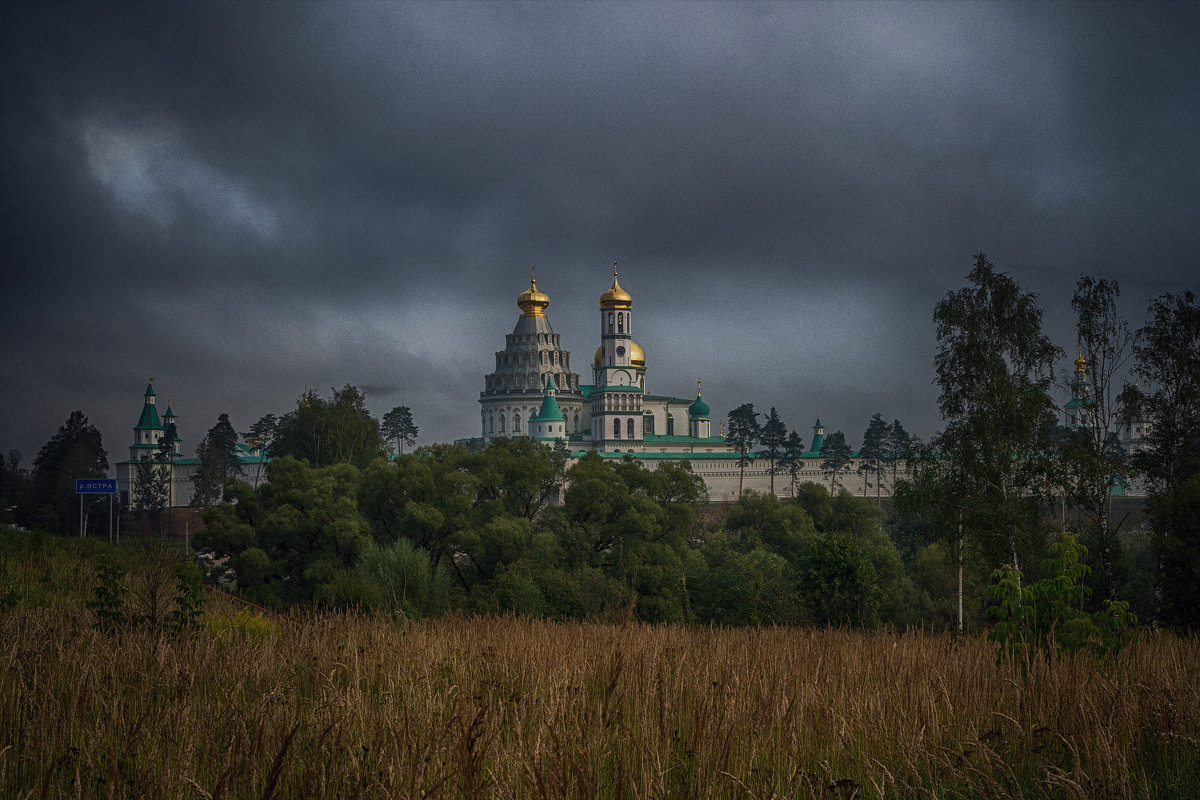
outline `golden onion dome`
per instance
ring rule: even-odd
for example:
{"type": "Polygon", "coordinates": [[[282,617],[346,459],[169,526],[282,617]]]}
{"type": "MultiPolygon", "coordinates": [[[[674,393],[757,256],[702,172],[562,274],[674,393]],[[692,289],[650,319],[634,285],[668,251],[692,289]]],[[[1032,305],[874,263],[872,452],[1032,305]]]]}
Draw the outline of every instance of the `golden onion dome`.
{"type": "Polygon", "coordinates": [[[522,311],[522,316],[544,316],[544,313],[550,302],[548,296],[536,288],[536,278],[531,278],[531,284],[529,289],[519,295],[516,302],[522,311]]]}
{"type": "Polygon", "coordinates": [[[632,296],[620,286],[617,279],[618,272],[614,268],[614,278],[612,286],[600,297],[600,305],[602,309],[627,309],[631,307],[632,301],[632,296]]]}
{"type": "MultiPolygon", "coordinates": [[[[635,367],[644,369],[646,364],[645,354],[643,349],[636,342],[630,341],[630,346],[631,364],[635,367]]],[[[596,349],[592,366],[599,369],[602,365],[603,346],[596,349]]]]}
{"type": "Polygon", "coordinates": [[[1082,352],[1080,351],[1078,356],[1074,363],[1076,372],[1084,372],[1085,370],[1086,359],[1082,356],[1082,352]]]}
{"type": "Polygon", "coordinates": [[[642,348],[635,342],[630,341],[631,361],[632,365],[636,367],[645,368],[646,362],[645,354],[642,348]]]}

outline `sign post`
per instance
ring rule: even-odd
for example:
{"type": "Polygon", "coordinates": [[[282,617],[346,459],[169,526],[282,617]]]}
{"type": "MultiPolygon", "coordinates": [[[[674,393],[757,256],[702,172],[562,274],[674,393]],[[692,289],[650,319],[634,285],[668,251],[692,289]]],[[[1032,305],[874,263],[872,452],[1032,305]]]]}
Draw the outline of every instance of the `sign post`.
{"type": "Polygon", "coordinates": [[[76,490],[80,497],[80,537],[85,537],[85,521],[83,511],[83,494],[108,494],[110,508],[109,523],[109,538],[112,542],[112,495],[117,492],[116,479],[100,478],[78,478],[76,482],[76,490]]]}

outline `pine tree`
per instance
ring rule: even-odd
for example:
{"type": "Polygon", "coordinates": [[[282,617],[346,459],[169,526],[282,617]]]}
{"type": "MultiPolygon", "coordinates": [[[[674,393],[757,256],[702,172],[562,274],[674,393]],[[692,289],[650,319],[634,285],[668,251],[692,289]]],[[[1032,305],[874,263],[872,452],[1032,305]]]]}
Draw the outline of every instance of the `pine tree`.
{"type": "Polygon", "coordinates": [[[388,441],[396,441],[398,454],[403,453],[404,444],[411,446],[416,442],[419,431],[413,419],[410,409],[406,406],[396,406],[382,418],[381,432],[388,441]]]}
{"type": "Polygon", "coordinates": [[[881,487],[889,445],[889,425],[883,421],[881,414],[877,413],[872,416],[864,433],[859,455],[858,472],[864,476],[864,494],[869,483],[866,479],[868,475],[873,478],[877,499],[877,508],[881,503],[881,487]]]}
{"type": "Polygon", "coordinates": [[[784,460],[786,467],[786,471],[789,476],[792,495],[795,496],[800,474],[803,468],[803,460],[804,442],[793,427],[786,440],[784,447],[784,460]]]}
{"type": "Polygon", "coordinates": [[[851,455],[852,451],[842,431],[838,430],[826,437],[822,446],[820,453],[823,458],[821,465],[822,470],[830,477],[830,493],[835,494],[840,486],[839,477],[850,465],[852,461],[851,455]]]}
{"type": "Polygon", "coordinates": [[[728,420],[729,424],[727,438],[739,455],[738,463],[739,469],[739,497],[741,496],[743,483],[745,466],[753,461],[751,453],[752,449],[760,440],[760,425],[753,404],[748,403],[741,405],[728,413],[728,420]]]}
{"type": "Polygon", "coordinates": [[[787,430],[774,407],[771,408],[766,419],[760,430],[759,441],[763,448],[762,453],[768,462],[768,471],[770,478],[770,491],[774,494],[774,480],[777,470],[777,464],[784,451],[787,435],[787,430]]]}

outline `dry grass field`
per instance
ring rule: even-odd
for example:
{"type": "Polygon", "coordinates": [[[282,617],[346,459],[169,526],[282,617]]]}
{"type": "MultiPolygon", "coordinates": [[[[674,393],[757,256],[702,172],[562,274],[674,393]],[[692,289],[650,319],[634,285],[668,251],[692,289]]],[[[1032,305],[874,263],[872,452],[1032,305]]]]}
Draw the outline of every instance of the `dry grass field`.
{"type": "MultiPolygon", "coordinates": [[[[0,797],[272,798],[443,798],[1124,797],[1192,797],[1200,787],[1200,641],[1168,635],[1148,636],[1124,652],[1117,664],[1099,665],[1090,657],[997,666],[993,644],[938,635],[771,629],[718,630],[455,617],[415,622],[363,617],[302,614],[271,618],[265,630],[218,623],[179,641],[136,630],[113,637],[93,631],[90,612],[77,608],[14,607],[0,615],[0,797]]],[[[219,605],[209,613],[226,617],[233,609],[219,605]]]]}

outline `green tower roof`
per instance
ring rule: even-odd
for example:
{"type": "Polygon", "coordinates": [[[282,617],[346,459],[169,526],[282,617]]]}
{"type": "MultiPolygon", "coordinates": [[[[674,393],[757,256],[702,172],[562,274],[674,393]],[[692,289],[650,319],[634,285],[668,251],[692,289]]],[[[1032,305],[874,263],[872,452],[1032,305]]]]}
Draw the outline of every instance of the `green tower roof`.
{"type": "Polygon", "coordinates": [[[689,417],[695,419],[708,419],[710,414],[710,406],[702,400],[701,396],[698,392],[696,399],[689,405],[688,410],[689,417]]]}
{"type": "Polygon", "coordinates": [[[554,389],[552,378],[548,376],[547,379],[546,391],[540,409],[535,416],[538,421],[566,421],[562,415],[556,399],[552,393],[554,389]]]}
{"type": "Polygon", "coordinates": [[[156,406],[152,403],[147,402],[144,406],[139,420],[134,430],[159,430],[163,427],[157,412],[156,406]]]}

